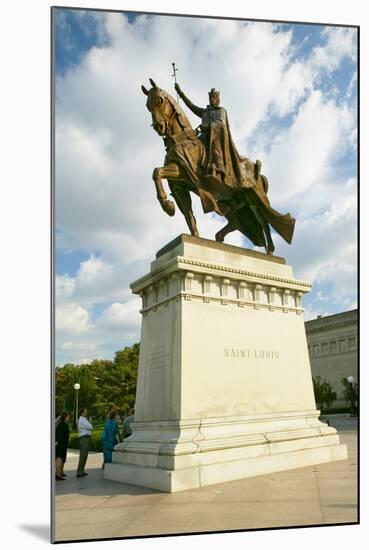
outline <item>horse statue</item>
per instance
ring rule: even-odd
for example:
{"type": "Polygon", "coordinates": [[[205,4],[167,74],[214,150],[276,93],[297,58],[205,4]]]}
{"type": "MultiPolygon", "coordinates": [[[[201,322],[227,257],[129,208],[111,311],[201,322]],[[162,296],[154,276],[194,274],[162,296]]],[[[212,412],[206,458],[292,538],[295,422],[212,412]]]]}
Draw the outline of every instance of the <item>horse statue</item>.
{"type": "Polygon", "coordinates": [[[261,172],[261,161],[253,162],[249,159],[237,155],[237,169],[239,176],[238,181],[226,183],[211,176],[203,169],[210,151],[206,142],[193,128],[178,102],[166,91],[161,89],[150,77],[151,89],[140,87],[147,97],[146,106],[152,116],[152,127],[163,138],[166,150],[164,166],[155,168],[153,174],[158,199],[164,211],[172,217],[175,212],[175,203],[167,197],[162,180],[166,179],[175,202],[184,216],[189,229],[192,235],[199,236],[196,221],[192,209],[191,192],[199,196],[205,213],[213,211],[226,218],[228,223],[216,233],[215,240],[222,242],[228,233],[238,230],[243,234],[256,246],[264,247],[267,254],[273,254],[274,246],[269,225],[287,242],[291,244],[295,221],[289,214],[282,215],[272,208],[267,197],[268,187],[268,180],[261,172]]]}

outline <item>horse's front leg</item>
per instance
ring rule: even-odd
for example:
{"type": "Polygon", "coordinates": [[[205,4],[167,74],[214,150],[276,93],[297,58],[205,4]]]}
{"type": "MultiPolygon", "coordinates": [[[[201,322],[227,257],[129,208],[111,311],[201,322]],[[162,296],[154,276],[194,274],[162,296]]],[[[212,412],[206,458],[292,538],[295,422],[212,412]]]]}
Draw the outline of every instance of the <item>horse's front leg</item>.
{"type": "Polygon", "coordinates": [[[163,186],[162,179],[175,179],[179,178],[180,174],[179,169],[177,165],[173,163],[163,167],[155,168],[153,172],[153,179],[155,183],[157,193],[157,197],[163,209],[168,215],[173,216],[175,212],[175,203],[168,198],[163,186]]]}
{"type": "Polygon", "coordinates": [[[185,185],[183,181],[177,182],[170,179],[169,186],[176,203],[184,216],[189,229],[190,229],[191,235],[199,237],[199,233],[197,227],[196,220],[193,214],[191,196],[187,186],[185,185]]]}

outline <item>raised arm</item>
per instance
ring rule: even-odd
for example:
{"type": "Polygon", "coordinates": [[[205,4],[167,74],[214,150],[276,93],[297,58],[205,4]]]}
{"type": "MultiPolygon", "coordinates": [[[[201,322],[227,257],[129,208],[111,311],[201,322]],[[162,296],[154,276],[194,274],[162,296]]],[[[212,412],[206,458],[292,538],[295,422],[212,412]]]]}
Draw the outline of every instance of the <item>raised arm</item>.
{"type": "Polygon", "coordinates": [[[187,97],[181,89],[178,83],[175,83],[175,88],[181,98],[189,109],[196,115],[201,118],[203,117],[205,110],[206,109],[197,106],[192,103],[187,97]]]}

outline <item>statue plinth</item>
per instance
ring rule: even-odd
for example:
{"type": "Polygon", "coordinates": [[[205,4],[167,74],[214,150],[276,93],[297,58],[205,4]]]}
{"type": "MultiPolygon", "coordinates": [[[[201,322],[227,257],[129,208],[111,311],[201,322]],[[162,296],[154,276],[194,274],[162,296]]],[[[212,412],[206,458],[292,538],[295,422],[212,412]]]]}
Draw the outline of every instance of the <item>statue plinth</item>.
{"type": "Polygon", "coordinates": [[[142,329],[135,413],[132,435],[114,448],[112,464],[106,464],[104,478],[172,492],[258,475],[347,458],[347,447],[340,444],[336,430],[319,421],[319,413],[316,409],[302,311],[302,295],[310,291],[311,284],[296,279],[284,259],[182,234],[158,253],[149,273],[132,284],[132,291],[142,297],[142,329]]]}

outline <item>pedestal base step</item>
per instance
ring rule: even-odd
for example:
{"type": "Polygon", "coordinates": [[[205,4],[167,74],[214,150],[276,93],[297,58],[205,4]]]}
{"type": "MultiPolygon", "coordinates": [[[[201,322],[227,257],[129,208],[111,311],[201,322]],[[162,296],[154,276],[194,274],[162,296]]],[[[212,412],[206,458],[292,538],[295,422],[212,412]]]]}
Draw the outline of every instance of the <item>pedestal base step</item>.
{"type": "Polygon", "coordinates": [[[348,455],[346,445],[338,444],[309,448],[302,448],[298,450],[268,454],[234,460],[227,460],[227,452],[225,451],[224,461],[213,463],[202,460],[199,464],[189,467],[170,470],[130,463],[113,463],[105,465],[104,475],[106,479],[159,490],[165,492],[176,492],[259,475],[315,465],[317,464],[346,459],[348,455]]]}

